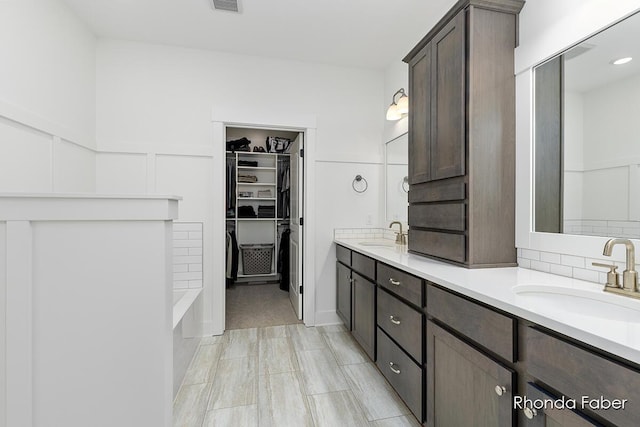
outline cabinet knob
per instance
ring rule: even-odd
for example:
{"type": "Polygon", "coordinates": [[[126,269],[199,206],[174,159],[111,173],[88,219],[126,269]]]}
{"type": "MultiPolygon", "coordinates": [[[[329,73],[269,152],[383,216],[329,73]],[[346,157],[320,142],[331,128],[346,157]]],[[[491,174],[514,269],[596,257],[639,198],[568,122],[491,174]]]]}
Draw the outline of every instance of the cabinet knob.
{"type": "Polygon", "coordinates": [[[389,283],[393,284],[391,285],[400,286],[401,284],[401,282],[392,278],[389,278],[389,283]]]}
{"type": "Polygon", "coordinates": [[[523,410],[525,417],[530,420],[532,419],[537,415],[537,411],[535,409],[527,407],[526,406],[523,410]]]}
{"type": "Polygon", "coordinates": [[[503,396],[506,392],[507,391],[505,387],[504,386],[496,385],[494,391],[495,389],[495,393],[499,396],[503,396]]]}
{"type": "Polygon", "coordinates": [[[355,280],[352,278],[350,278],[349,281],[352,285],[353,284],[355,280]]]}
{"type": "Polygon", "coordinates": [[[393,315],[390,315],[389,318],[392,323],[396,325],[400,325],[401,323],[401,321],[396,319],[393,315]]]}
{"type": "Polygon", "coordinates": [[[389,362],[389,367],[392,372],[399,375],[401,373],[400,369],[396,368],[395,366],[396,366],[393,362],[389,362]]]}

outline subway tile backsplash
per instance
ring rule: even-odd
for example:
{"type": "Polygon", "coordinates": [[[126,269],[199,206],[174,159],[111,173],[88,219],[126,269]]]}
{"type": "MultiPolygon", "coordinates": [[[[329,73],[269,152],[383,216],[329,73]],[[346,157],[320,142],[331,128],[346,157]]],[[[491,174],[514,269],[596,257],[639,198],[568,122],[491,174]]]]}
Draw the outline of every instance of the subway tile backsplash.
{"type": "Polygon", "coordinates": [[[393,230],[384,228],[335,228],[334,231],[334,238],[375,239],[386,239],[395,240],[395,234],[393,230]]]}
{"type": "Polygon", "coordinates": [[[203,275],[202,271],[203,267],[203,224],[200,222],[174,222],[173,227],[173,285],[174,289],[202,288],[203,284],[203,275]]]}
{"type": "Polygon", "coordinates": [[[640,222],[636,221],[604,220],[585,220],[573,219],[564,221],[564,233],[571,234],[597,236],[607,237],[612,236],[623,238],[632,238],[636,239],[640,238],[640,222]]]}
{"type": "Polygon", "coordinates": [[[595,267],[591,263],[596,262],[619,265],[620,269],[624,268],[624,262],[615,262],[610,259],[601,259],[582,257],[572,255],[518,248],[517,252],[518,254],[518,266],[524,268],[536,270],[578,279],[593,282],[604,284],[606,281],[606,269],[595,267]]]}

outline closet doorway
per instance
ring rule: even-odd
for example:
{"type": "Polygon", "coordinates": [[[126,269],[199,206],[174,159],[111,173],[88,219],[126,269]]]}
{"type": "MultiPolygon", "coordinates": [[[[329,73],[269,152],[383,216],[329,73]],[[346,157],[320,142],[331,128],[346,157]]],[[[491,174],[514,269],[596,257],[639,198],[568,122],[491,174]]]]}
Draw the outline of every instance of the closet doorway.
{"type": "Polygon", "coordinates": [[[303,211],[304,167],[303,157],[304,131],[236,126],[227,125],[225,129],[226,151],[226,181],[225,214],[226,228],[225,277],[226,281],[225,304],[225,329],[238,329],[299,323],[303,316],[302,280],[303,276],[303,211]]]}

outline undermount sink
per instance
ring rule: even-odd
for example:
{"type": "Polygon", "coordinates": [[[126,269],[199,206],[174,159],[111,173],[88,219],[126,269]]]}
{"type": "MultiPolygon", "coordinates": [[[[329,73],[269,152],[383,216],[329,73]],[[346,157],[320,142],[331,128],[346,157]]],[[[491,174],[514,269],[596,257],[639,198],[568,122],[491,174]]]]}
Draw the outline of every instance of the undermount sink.
{"type": "Polygon", "coordinates": [[[586,290],[555,286],[531,284],[533,285],[516,285],[512,290],[516,295],[517,301],[533,311],[547,315],[564,313],[591,319],[603,319],[615,321],[640,323],[640,301],[626,297],[611,294],[600,291],[586,290]]]}
{"type": "Polygon", "coordinates": [[[397,245],[393,242],[389,241],[363,241],[358,243],[363,246],[380,247],[387,247],[392,248],[396,246],[397,245]]]}

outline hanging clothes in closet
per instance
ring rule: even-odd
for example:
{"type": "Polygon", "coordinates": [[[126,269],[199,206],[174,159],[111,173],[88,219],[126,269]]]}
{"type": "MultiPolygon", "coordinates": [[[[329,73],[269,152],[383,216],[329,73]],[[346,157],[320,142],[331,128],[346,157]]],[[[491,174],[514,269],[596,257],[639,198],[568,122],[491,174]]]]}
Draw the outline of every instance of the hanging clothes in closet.
{"type": "Polygon", "coordinates": [[[239,257],[239,250],[234,228],[227,225],[226,242],[226,264],[225,268],[226,272],[226,287],[230,287],[237,280],[239,257]]]}
{"type": "Polygon", "coordinates": [[[226,162],[226,217],[231,218],[235,217],[236,189],[236,164],[235,155],[227,155],[226,162]]]}
{"type": "Polygon", "coordinates": [[[278,254],[278,266],[277,270],[280,275],[280,289],[285,291],[289,291],[289,280],[290,276],[289,274],[290,268],[289,255],[290,233],[290,229],[286,227],[282,232],[280,239],[280,244],[278,254]]]}
{"type": "Polygon", "coordinates": [[[277,189],[278,193],[277,212],[277,218],[289,218],[290,214],[290,183],[289,179],[290,171],[290,156],[278,156],[277,169],[277,189]]]}

